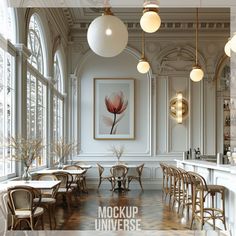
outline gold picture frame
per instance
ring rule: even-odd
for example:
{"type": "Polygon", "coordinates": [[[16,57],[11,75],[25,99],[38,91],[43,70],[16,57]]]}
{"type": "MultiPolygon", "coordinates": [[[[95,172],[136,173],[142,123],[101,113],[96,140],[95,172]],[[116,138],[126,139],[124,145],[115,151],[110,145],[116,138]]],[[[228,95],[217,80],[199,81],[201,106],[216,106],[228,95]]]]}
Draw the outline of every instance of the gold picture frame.
{"type": "Polygon", "coordinates": [[[134,139],[134,79],[127,78],[94,78],[93,88],[94,100],[93,112],[94,114],[94,130],[94,139],[101,140],[121,140],[134,139]]]}

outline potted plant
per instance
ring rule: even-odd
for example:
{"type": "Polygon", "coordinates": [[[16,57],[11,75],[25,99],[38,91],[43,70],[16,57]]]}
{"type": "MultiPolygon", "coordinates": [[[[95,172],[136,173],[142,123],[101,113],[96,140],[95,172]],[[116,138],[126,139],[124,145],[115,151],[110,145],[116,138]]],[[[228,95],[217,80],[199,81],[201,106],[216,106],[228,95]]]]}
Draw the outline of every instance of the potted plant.
{"type": "Polygon", "coordinates": [[[26,182],[30,180],[31,180],[31,176],[29,172],[29,169],[32,164],[34,160],[41,157],[41,152],[44,146],[42,144],[42,140],[40,139],[25,139],[21,137],[16,137],[18,138],[11,137],[9,141],[9,148],[14,150],[13,151],[11,157],[15,159],[16,161],[20,161],[23,163],[24,167],[24,172],[22,176],[22,179],[26,181],[26,182]]]}

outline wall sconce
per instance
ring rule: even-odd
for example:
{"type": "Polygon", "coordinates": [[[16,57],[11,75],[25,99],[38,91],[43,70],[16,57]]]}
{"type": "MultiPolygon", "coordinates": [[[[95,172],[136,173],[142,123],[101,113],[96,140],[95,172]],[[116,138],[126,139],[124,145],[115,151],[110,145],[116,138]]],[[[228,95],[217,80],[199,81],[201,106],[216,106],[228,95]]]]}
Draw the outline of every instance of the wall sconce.
{"type": "Polygon", "coordinates": [[[176,118],[177,123],[180,124],[182,123],[183,119],[187,116],[188,112],[188,103],[183,97],[182,93],[180,92],[178,92],[176,97],[171,100],[170,103],[170,114],[175,120],[176,118]]]}

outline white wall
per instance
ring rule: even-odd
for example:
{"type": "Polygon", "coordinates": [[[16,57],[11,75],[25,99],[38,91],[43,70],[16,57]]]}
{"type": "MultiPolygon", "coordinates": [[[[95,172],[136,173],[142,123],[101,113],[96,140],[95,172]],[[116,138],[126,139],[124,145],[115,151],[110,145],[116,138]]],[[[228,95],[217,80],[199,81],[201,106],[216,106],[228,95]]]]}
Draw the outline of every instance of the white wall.
{"type": "Polygon", "coordinates": [[[149,131],[150,123],[150,92],[149,90],[150,80],[147,76],[139,74],[136,69],[137,59],[126,50],[117,57],[109,59],[100,57],[92,53],[88,56],[86,61],[84,62],[83,67],[78,76],[81,78],[80,90],[81,96],[80,104],[81,118],[81,130],[77,131],[81,133],[81,149],[80,154],[83,156],[94,156],[98,155],[107,156],[111,145],[124,144],[125,146],[125,154],[131,156],[150,156],[150,129],[149,131]],[[97,140],[93,139],[93,78],[135,78],[135,116],[135,140],[97,140]]]}

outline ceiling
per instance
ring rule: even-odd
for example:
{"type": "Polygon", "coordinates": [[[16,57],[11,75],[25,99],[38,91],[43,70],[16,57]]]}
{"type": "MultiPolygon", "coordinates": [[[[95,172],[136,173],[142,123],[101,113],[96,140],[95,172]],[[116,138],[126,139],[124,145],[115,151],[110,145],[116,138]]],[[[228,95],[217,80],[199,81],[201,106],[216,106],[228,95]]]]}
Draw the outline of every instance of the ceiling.
{"type": "MultiPolygon", "coordinates": [[[[161,8],[159,12],[160,16],[161,16],[162,22],[186,22],[195,21],[196,13],[196,8],[161,8]]],[[[73,25],[81,23],[88,23],[98,16],[102,14],[103,9],[99,8],[68,8],[64,10],[64,11],[70,21],[73,25]]],[[[199,21],[216,22],[225,22],[230,23],[230,8],[199,8],[199,21]]],[[[138,23],[140,18],[142,15],[142,8],[112,8],[112,12],[126,23],[138,23]]]]}

